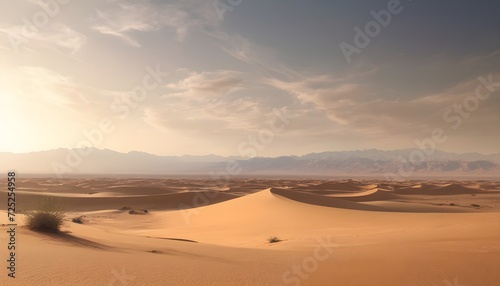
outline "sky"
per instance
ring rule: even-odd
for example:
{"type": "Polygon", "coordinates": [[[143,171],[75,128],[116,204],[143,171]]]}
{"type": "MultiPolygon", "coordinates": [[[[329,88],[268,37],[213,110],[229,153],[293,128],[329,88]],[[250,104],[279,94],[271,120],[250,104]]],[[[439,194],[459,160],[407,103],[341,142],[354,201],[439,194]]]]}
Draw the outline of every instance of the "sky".
{"type": "Polygon", "coordinates": [[[487,154],[500,152],[500,2],[496,0],[473,1],[365,0],[354,1],[244,0],[142,0],[130,1],[108,0],[13,0],[0,3],[0,152],[29,152],[61,148],[106,148],[121,152],[140,151],[161,155],[206,154],[253,156],[301,155],[314,152],[371,149],[433,148],[453,152],[478,152],[487,154]]]}

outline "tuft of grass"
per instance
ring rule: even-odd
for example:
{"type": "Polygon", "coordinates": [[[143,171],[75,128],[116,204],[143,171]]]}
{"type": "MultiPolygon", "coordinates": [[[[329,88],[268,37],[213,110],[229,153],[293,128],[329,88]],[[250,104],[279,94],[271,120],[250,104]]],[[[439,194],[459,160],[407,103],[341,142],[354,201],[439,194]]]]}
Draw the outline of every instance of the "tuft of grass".
{"type": "Polygon", "coordinates": [[[282,240],[275,236],[272,236],[268,238],[268,242],[270,243],[274,243],[281,242],[282,240]]]}
{"type": "Polygon", "coordinates": [[[131,210],[128,212],[129,214],[140,215],[144,215],[149,214],[149,211],[145,209],[140,209],[138,210],[131,210]]]}
{"type": "Polygon", "coordinates": [[[85,220],[83,215],[76,217],[72,219],[72,222],[80,224],[83,224],[85,220]]]}
{"type": "Polygon", "coordinates": [[[65,215],[65,209],[60,201],[55,199],[50,198],[46,198],[41,200],[31,209],[26,211],[24,220],[27,226],[30,230],[44,232],[56,233],[60,232],[60,227],[62,226],[65,215]]]}

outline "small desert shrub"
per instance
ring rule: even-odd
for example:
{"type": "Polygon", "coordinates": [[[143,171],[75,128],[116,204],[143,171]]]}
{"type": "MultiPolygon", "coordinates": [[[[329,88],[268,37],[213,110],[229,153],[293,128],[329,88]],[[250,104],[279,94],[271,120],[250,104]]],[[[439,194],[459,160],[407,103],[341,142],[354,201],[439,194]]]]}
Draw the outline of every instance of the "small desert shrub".
{"type": "Polygon", "coordinates": [[[25,212],[25,222],[27,226],[30,230],[45,232],[51,232],[56,233],[60,231],[60,227],[62,226],[65,215],[65,211],[61,202],[55,199],[46,198],[39,201],[32,209],[25,212]]]}
{"type": "Polygon", "coordinates": [[[141,215],[144,215],[149,213],[149,211],[145,209],[141,209],[139,210],[131,210],[130,209],[129,214],[141,215]]]}
{"type": "Polygon", "coordinates": [[[273,237],[268,238],[268,242],[271,243],[276,243],[282,241],[282,240],[275,236],[271,236],[273,237]]]}
{"type": "Polygon", "coordinates": [[[82,215],[83,216],[76,217],[72,219],[72,222],[80,224],[83,224],[84,222],[84,216],[82,215]]]}

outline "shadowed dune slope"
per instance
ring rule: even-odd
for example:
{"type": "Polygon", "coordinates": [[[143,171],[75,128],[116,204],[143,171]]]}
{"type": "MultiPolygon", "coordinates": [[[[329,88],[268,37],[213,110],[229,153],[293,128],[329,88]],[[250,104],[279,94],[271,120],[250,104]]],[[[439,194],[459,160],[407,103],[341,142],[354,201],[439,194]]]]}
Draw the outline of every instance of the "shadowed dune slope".
{"type": "Polygon", "coordinates": [[[384,211],[387,209],[380,207],[367,205],[345,200],[342,198],[328,197],[304,192],[285,190],[287,189],[272,188],[271,193],[285,198],[304,203],[313,205],[329,207],[347,209],[367,211],[384,211]]]}
{"type": "Polygon", "coordinates": [[[460,184],[452,183],[445,186],[441,186],[428,184],[422,184],[418,187],[402,188],[397,188],[395,191],[396,194],[429,195],[449,195],[472,194],[489,194],[493,191],[487,191],[477,188],[473,188],[464,186],[460,184]]]}
{"type": "Polygon", "coordinates": [[[323,196],[304,192],[292,191],[285,189],[274,188],[270,191],[276,195],[281,196],[288,199],[307,204],[336,208],[345,209],[365,211],[393,212],[446,213],[476,212],[475,210],[458,208],[445,206],[436,206],[425,204],[398,202],[391,202],[390,199],[394,199],[398,197],[386,191],[374,190],[360,193],[359,196],[341,197],[323,196]],[[362,203],[365,202],[383,202],[379,204],[374,204],[362,203]]]}
{"type": "MultiPolygon", "coordinates": [[[[84,194],[73,196],[58,196],[57,194],[43,193],[42,192],[36,193],[32,192],[26,193],[20,192],[16,195],[20,203],[21,209],[28,208],[40,200],[45,196],[49,196],[57,198],[66,208],[72,211],[90,211],[105,210],[120,209],[124,207],[139,208],[154,210],[176,210],[182,208],[190,208],[202,205],[208,205],[218,203],[239,197],[237,195],[226,193],[219,193],[215,196],[209,192],[187,192],[157,195],[140,195],[118,196],[108,195],[110,196],[99,196],[84,194]]],[[[5,209],[6,204],[2,204],[0,209],[5,209]]]]}

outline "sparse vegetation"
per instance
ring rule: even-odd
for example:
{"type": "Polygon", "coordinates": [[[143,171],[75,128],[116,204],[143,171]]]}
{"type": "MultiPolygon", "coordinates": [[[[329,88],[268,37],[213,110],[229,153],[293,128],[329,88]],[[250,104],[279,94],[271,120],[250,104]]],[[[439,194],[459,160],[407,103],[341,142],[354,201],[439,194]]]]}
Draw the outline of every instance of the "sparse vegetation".
{"type": "Polygon", "coordinates": [[[282,240],[275,236],[272,236],[268,238],[268,242],[270,243],[274,243],[281,242],[282,240]]]}
{"type": "Polygon", "coordinates": [[[81,216],[79,216],[72,219],[72,222],[80,224],[83,224],[85,220],[83,215],[81,216]]]}
{"type": "Polygon", "coordinates": [[[60,227],[62,226],[65,215],[65,211],[63,206],[61,202],[55,199],[46,198],[40,201],[39,201],[37,205],[30,210],[25,212],[25,222],[28,228],[35,231],[56,233],[60,231],[60,227]]]}
{"type": "Polygon", "coordinates": [[[138,210],[131,210],[130,209],[129,214],[133,214],[144,215],[149,213],[149,211],[145,209],[140,209],[138,210]]]}
{"type": "Polygon", "coordinates": [[[152,250],[148,252],[151,252],[149,253],[158,254],[162,254],[165,252],[158,250],[152,250]]]}

